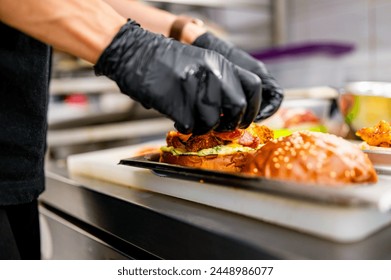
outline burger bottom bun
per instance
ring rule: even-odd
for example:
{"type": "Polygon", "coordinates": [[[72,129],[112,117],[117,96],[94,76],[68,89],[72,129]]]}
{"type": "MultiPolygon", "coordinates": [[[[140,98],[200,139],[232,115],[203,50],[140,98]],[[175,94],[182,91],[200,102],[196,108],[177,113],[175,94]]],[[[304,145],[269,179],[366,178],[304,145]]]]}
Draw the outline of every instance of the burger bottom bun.
{"type": "Polygon", "coordinates": [[[174,155],[169,152],[162,152],[160,158],[160,162],[179,165],[184,166],[214,170],[228,172],[240,172],[246,163],[248,157],[253,153],[249,152],[240,152],[232,154],[222,155],[209,155],[205,156],[185,155],[174,155]]]}

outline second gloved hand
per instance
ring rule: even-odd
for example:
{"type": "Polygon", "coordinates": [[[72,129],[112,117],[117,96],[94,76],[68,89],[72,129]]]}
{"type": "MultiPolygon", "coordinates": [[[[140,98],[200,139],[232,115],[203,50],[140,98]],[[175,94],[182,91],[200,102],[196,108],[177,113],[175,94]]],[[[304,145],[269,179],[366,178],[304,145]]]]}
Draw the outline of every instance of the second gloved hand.
{"type": "Polygon", "coordinates": [[[143,104],[146,108],[154,108],[174,120],[176,128],[183,133],[190,133],[201,134],[213,129],[220,131],[226,131],[233,130],[238,127],[247,127],[255,118],[261,105],[260,80],[257,76],[235,65],[216,52],[182,44],[178,42],[147,31],[139,27],[137,23],[131,21],[124,25],[100,57],[95,67],[96,75],[106,75],[117,83],[122,92],[143,104]]]}
{"type": "Polygon", "coordinates": [[[207,32],[197,38],[193,43],[193,45],[203,48],[213,50],[221,54],[233,63],[257,75],[262,81],[262,102],[260,110],[256,118],[258,120],[266,119],[277,111],[280,106],[283,99],[283,90],[269,73],[263,63],[253,58],[249,54],[226,42],[218,38],[211,33],[207,32]]]}

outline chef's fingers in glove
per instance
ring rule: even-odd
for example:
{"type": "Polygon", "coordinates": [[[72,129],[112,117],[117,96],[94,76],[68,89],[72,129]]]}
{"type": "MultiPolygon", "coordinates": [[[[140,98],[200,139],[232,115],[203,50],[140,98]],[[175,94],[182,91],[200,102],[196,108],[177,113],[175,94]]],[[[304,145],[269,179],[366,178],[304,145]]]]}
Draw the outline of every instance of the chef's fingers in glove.
{"type": "Polygon", "coordinates": [[[208,131],[207,128],[212,127],[217,131],[221,132],[234,130],[238,127],[246,127],[251,124],[260,108],[260,102],[255,101],[260,99],[260,80],[257,76],[230,63],[226,64],[221,73],[217,68],[212,66],[216,62],[210,61],[210,69],[200,68],[199,73],[204,78],[198,90],[196,106],[196,112],[198,116],[196,121],[198,129],[193,130],[193,134],[202,134],[208,131]],[[246,123],[244,123],[244,116],[246,116],[246,123]]]}
{"type": "Polygon", "coordinates": [[[193,108],[192,114],[184,115],[180,122],[176,122],[175,126],[178,131],[189,131],[189,128],[183,127],[181,123],[192,123],[191,132],[195,135],[202,135],[218,125],[220,116],[221,96],[220,94],[221,90],[221,84],[219,80],[211,81],[207,81],[210,79],[215,79],[216,77],[210,75],[209,71],[204,67],[193,66],[187,71],[186,76],[181,82],[187,98],[183,100],[190,105],[185,104],[182,108],[193,108]],[[196,115],[197,119],[193,119],[194,115],[196,115]]]}
{"type": "Polygon", "coordinates": [[[242,86],[245,92],[246,92],[247,106],[246,110],[239,127],[242,128],[247,128],[254,120],[257,116],[260,111],[262,98],[261,93],[262,89],[261,88],[261,80],[254,74],[240,67],[237,67],[238,73],[241,80],[242,86]]]}
{"type": "Polygon", "coordinates": [[[219,79],[208,69],[204,67],[198,67],[195,70],[195,75],[189,75],[189,79],[198,79],[197,92],[195,95],[196,98],[194,104],[194,114],[198,116],[195,120],[195,128],[192,133],[195,135],[201,135],[206,133],[210,130],[215,128],[219,123],[220,119],[221,101],[222,92],[221,83],[219,79]]]}
{"type": "Polygon", "coordinates": [[[203,48],[217,51],[233,63],[257,75],[262,81],[262,102],[260,110],[255,120],[261,120],[270,116],[276,112],[280,106],[283,99],[283,90],[269,73],[263,63],[255,59],[244,51],[239,49],[231,44],[222,40],[210,33],[207,32],[197,38],[193,43],[193,45],[203,48]]]}
{"type": "MultiPolygon", "coordinates": [[[[246,94],[243,90],[241,83],[240,77],[237,70],[236,66],[233,66],[220,73],[216,72],[214,73],[218,78],[220,76],[222,80],[226,81],[222,86],[222,91],[224,91],[221,102],[220,122],[218,126],[215,130],[221,132],[228,131],[232,131],[236,129],[241,123],[242,118],[245,111],[247,107],[247,101],[246,94]]],[[[229,66],[233,65],[230,62],[229,66]]]]}
{"type": "Polygon", "coordinates": [[[264,73],[261,78],[263,83],[262,90],[263,90],[262,95],[262,101],[260,110],[255,120],[259,121],[267,118],[274,114],[279,108],[283,100],[284,94],[283,90],[277,83],[274,78],[267,73],[268,72],[264,73]]]}
{"type": "Polygon", "coordinates": [[[260,108],[261,92],[260,88],[262,83],[258,77],[250,72],[235,65],[234,73],[230,73],[234,76],[225,78],[231,83],[224,84],[227,97],[229,97],[230,103],[222,104],[222,114],[220,120],[220,125],[214,130],[221,132],[234,130],[236,127],[243,128],[247,128],[254,120],[260,108]],[[237,88],[242,88],[242,91],[238,91],[237,88]],[[239,80],[233,78],[237,75],[239,80]],[[240,82],[240,85],[236,84],[240,82]]]}
{"type": "Polygon", "coordinates": [[[121,91],[142,104],[145,108],[153,108],[174,120],[176,128],[183,133],[190,133],[194,131],[198,133],[206,132],[220,126],[230,129],[235,129],[240,123],[241,118],[236,116],[243,114],[243,108],[247,109],[247,104],[243,105],[242,99],[247,100],[247,93],[237,72],[235,65],[216,52],[182,44],[178,42],[144,30],[135,21],[128,21],[120,30],[109,45],[103,52],[94,68],[97,75],[106,75],[117,83],[121,91]],[[221,113],[226,114],[228,119],[220,118],[221,113]],[[241,102],[237,101],[238,97],[233,95],[234,91],[238,95],[241,102]],[[239,118],[238,122],[232,122],[232,118],[239,118]]]}

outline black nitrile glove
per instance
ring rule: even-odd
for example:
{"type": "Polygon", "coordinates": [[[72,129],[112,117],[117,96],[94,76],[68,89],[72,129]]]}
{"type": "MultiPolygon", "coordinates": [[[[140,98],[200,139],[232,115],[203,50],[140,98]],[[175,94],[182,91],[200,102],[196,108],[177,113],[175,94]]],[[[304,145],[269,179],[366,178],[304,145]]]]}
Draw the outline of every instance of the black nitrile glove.
{"type": "Polygon", "coordinates": [[[214,129],[218,131],[230,131],[238,127],[245,128],[254,120],[259,110],[261,102],[261,81],[257,76],[235,65],[216,52],[182,44],[177,41],[146,31],[132,20],[123,26],[110,44],[104,51],[95,66],[95,74],[100,75],[106,75],[117,83],[121,91],[137,101],[141,102],[144,107],[155,109],[171,118],[179,132],[186,133],[202,134],[214,129]]]}
{"type": "Polygon", "coordinates": [[[268,72],[263,63],[253,58],[247,53],[207,32],[195,39],[192,45],[215,51],[221,54],[233,63],[257,75],[262,80],[262,101],[260,110],[256,118],[257,121],[267,118],[276,112],[280,106],[283,99],[283,91],[272,76],[268,72]]]}

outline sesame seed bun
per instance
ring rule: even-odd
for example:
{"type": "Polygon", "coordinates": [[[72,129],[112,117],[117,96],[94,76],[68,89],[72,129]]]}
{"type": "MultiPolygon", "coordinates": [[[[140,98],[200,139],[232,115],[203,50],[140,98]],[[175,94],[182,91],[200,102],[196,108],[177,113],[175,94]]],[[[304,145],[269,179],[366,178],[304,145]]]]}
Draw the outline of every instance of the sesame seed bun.
{"type": "Polygon", "coordinates": [[[316,132],[305,132],[296,132],[289,136],[284,137],[268,142],[250,158],[243,170],[243,172],[269,178],[307,183],[312,183],[330,185],[356,183],[373,183],[377,182],[377,176],[372,163],[366,154],[355,145],[340,137],[331,134],[316,132]]]}

